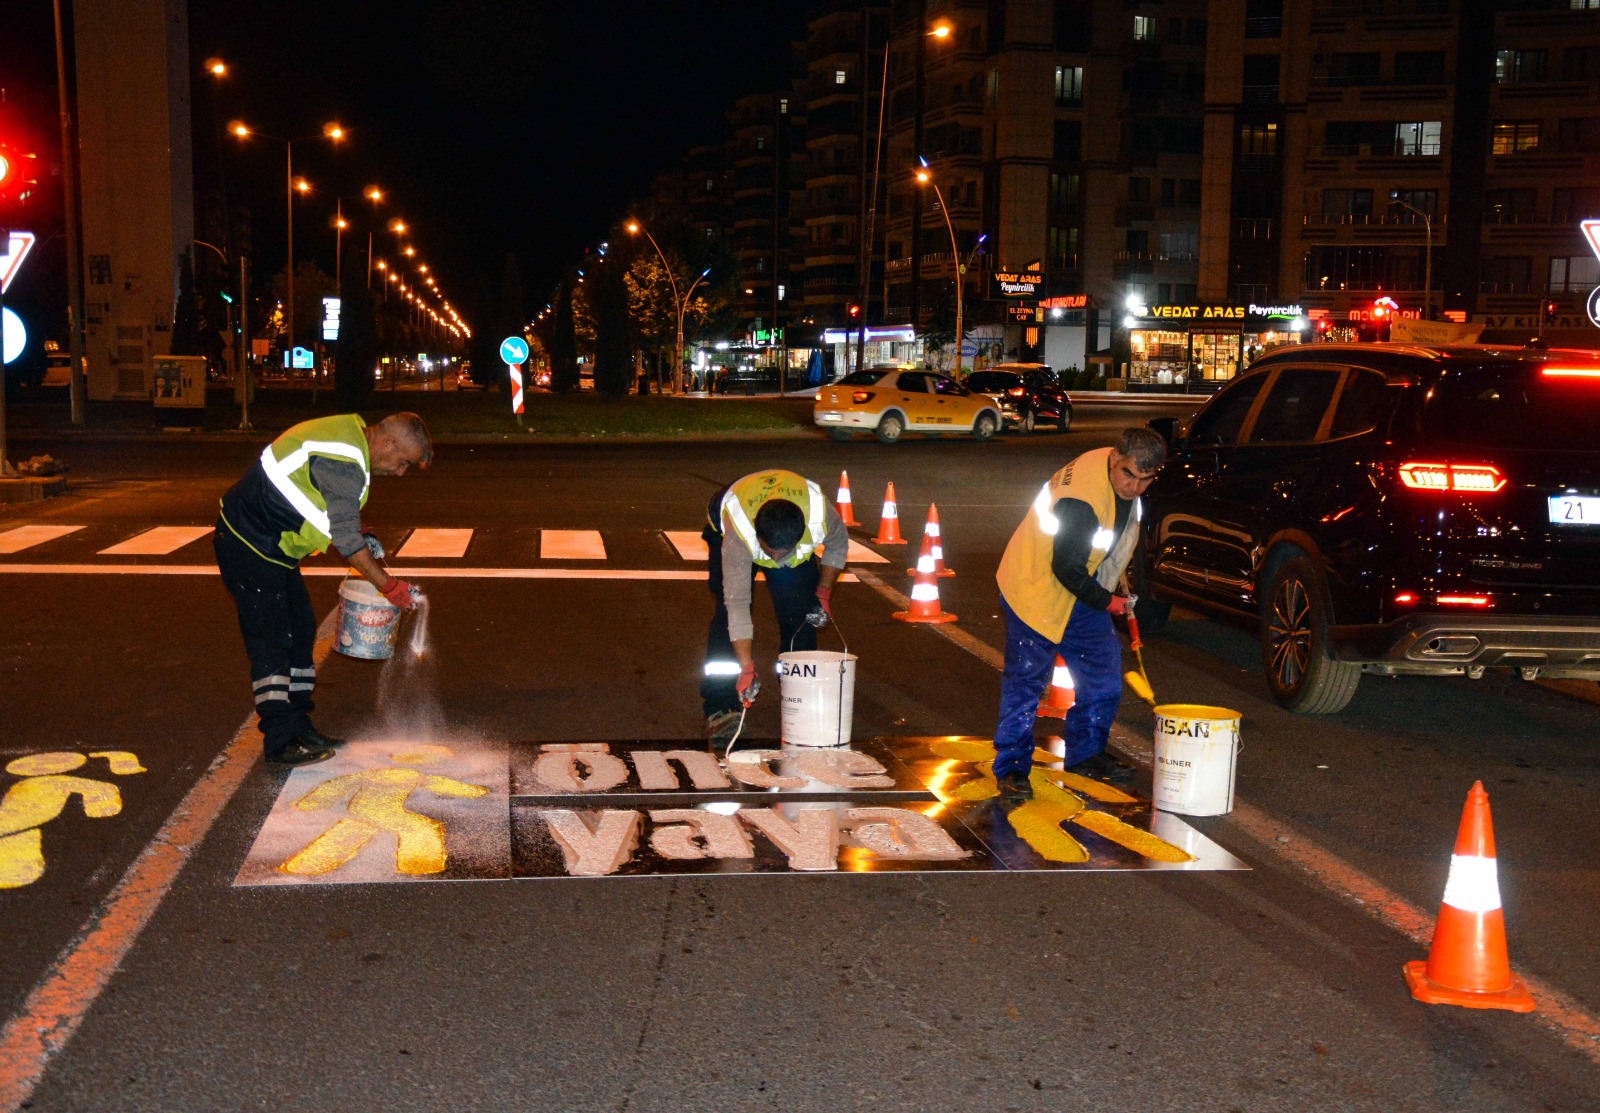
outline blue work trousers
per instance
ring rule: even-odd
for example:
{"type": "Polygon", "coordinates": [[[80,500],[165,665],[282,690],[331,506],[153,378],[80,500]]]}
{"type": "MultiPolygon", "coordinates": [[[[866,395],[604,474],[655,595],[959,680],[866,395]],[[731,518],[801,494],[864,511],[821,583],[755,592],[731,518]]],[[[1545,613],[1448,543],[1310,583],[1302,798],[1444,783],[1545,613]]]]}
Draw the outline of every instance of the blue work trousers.
{"type": "Polygon", "coordinates": [[[1001,606],[1007,629],[999,714],[994,740],[997,753],[993,771],[997,778],[1013,771],[1030,771],[1034,746],[1033,729],[1037,707],[1050,678],[1055,655],[1060,653],[1075,682],[1075,703],[1065,716],[1065,765],[1072,766],[1103,752],[1121,699],[1121,649],[1110,614],[1075,601],[1060,643],[1053,643],[1022,621],[1001,597],[1001,606]]]}

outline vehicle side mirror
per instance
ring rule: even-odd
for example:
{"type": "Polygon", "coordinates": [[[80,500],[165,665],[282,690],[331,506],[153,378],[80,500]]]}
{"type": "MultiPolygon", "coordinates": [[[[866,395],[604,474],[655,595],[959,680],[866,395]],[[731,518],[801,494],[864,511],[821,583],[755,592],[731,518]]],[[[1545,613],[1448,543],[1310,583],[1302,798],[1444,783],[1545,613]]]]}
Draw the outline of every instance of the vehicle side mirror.
{"type": "Polygon", "coordinates": [[[1150,419],[1146,426],[1162,437],[1169,447],[1174,447],[1177,439],[1178,418],[1170,416],[1165,416],[1150,419]]]}

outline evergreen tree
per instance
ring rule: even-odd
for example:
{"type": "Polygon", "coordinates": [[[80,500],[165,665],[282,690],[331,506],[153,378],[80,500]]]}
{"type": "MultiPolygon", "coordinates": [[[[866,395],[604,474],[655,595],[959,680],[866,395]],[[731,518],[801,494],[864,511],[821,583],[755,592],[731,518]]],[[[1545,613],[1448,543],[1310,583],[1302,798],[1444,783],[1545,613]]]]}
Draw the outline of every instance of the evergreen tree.
{"type": "Polygon", "coordinates": [[[603,263],[589,271],[589,294],[595,317],[595,389],[608,397],[616,398],[627,394],[634,378],[632,362],[632,339],[628,309],[628,294],[622,266],[615,263],[603,263]]]}
{"type": "Polygon", "coordinates": [[[572,296],[572,282],[569,277],[559,287],[554,305],[553,322],[550,336],[551,388],[554,393],[562,394],[576,389],[579,384],[577,357],[577,345],[574,327],[572,296]]]}
{"type": "Polygon", "coordinates": [[[366,287],[365,250],[352,250],[344,258],[340,294],[340,325],[335,354],[335,390],[341,406],[348,410],[361,410],[370,403],[378,354],[377,323],[372,293],[366,287]]]}

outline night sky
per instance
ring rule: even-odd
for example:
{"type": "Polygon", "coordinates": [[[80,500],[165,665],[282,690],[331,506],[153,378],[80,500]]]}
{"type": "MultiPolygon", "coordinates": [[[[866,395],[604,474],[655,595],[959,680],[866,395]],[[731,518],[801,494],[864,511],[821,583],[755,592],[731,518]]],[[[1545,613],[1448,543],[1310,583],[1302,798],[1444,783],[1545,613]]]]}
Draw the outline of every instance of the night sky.
{"type": "MultiPolygon", "coordinates": [[[[803,27],[810,5],[802,0],[459,0],[449,3],[396,0],[381,4],[336,0],[202,0],[189,6],[197,144],[218,144],[213,125],[238,117],[269,133],[287,137],[318,136],[325,121],[337,118],[351,133],[343,150],[331,151],[320,138],[296,144],[296,169],[326,194],[308,201],[296,220],[296,256],[314,253],[332,270],[332,196],[343,196],[351,219],[368,219],[362,188],[375,182],[391,192],[383,218],[399,215],[413,225],[418,252],[434,266],[447,298],[468,303],[479,271],[498,283],[507,249],[519,256],[530,303],[553,285],[563,267],[598,239],[659,171],[675,166],[690,146],[720,138],[723,114],[740,93],[786,84],[790,41],[803,27]],[[231,63],[230,76],[216,86],[200,67],[213,54],[231,63]]],[[[257,274],[283,260],[282,146],[268,141],[245,144],[221,138],[231,200],[253,208],[257,274]]],[[[53,67],[16,62],[18,48],[48,63],[53,52],[48,3],[42,1],[14,29],[21,37],[0,54],[13,79],[54,81],[53,67]]]]}

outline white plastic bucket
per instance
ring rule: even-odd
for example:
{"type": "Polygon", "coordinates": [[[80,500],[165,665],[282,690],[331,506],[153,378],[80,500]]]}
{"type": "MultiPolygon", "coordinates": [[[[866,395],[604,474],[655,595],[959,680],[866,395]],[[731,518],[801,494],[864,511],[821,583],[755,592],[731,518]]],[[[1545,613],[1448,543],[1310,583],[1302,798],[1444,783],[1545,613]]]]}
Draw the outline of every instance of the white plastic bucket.
{"type": "Polygon", "coordinates": [[[360,659],[383,660],[392,656],[399,629],[399,610],[387,601],[381,593],[364,579],[348,578],[340,585],[339,592],[341,601],[340,618],[334,647],[342,654],[360,659]]]}
{"type": "Polygon", "coordinates": [[[1169,704],[1155,707],[1153,794],[1155,806],[1164,811],[1196,816],[1224,815],[1232,811],[1237,754],[1240,748],[1239,711],[1207,705],[1169,704]]]}
{"type": "Polygon", "coordinates": [[[819,747],[845,746],[851,739],[854,685],[857,658],[851,654],[827,651],[795,651],[780,654],[778,668],[781,680],[781,740],[784,745],[819,747]]]}

